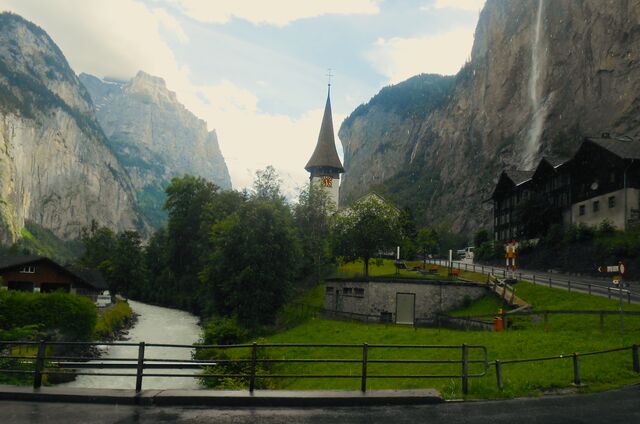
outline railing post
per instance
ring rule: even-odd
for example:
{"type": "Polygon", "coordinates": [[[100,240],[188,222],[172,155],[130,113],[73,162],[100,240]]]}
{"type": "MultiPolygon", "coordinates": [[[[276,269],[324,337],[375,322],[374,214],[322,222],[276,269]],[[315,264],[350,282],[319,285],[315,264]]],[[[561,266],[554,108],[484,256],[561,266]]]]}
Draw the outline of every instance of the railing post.
{"type": "Polygon", "coordinates": [[[531,277],[534,277],[532,278],[533,282],[533,285],[536,285],[536,279],[535,274],[531,277]]]}
{"type": "Polygon", "coordinates": [[[495,360],[496,374],[498,390],[503,391],[504,388],[502,378],[502,369],[501,364],[499,360],[495,360]]]}
{"type": "Polygon", "coordinates": [[[631,304],[631,295],[630,291],[627,291],[627,294],[628,304],[631,304]]]}
{"type": "Polygon", "coordinates": [[[368,348],[368,344],[364,342],[363,347],[362,364],[361,385],[361,390],[363,393],[366,392],[367,372],[367,368],[368,348]]]}
{"type": "Polygon", "coordinates": [[[632,353],[633,365],[633,369],[636,373],[640,373],[640,362],[638,352],[638,345],[634,344],[633,346],[632,344],[632,353]]]}
{"type": "Polygon", "coordinates": [[[568,291],[570,294],[571,290],[571,282],[572,281],[568,280],[568,291]]]}
{"type": "Polygon", "coordinates": [[[462,390],[465,395],[468,393],[468,347],[466,344],[462,344],[462,390]]]}
{"type": "Polygon", "coordinates": [[[33,387],[36,389],[40,388],[42,384],[42,373],[44,369],[44,364],[46,352],[46,344],[42,339],[39,343],[35,365],[34,378],[34,382],[33,387]]]}
{"type": "Polygon", "coordinates": [[[552,286],[552,281],[550,276],[549,278],[549,288],[553,287],[552,286]]]}
{"type": "Polygon", "coordinates": [[[579,357],[577,353],[573,353],[573,361],[574,381],[574,385],[576,386],[580,386],[581,384],[580,372],[579,363],[579,357]]]}
{"type": "Polygon", "coordinates": [[[142,384],[144,365],[145,346],[145,342],[140,342],[139,347],[137,367],[136,374],[136,383],[135,390],[138,394],[142,389],[142,384]]]}
{"type": "Polygon", "coordinates": [[[592,293],[592,287],[590,283],[588,285],[588,294],[591,295],[592,293]]]}
{"type": "Polygon", "coordinates": [[[506,331],[507,331],[508,327],[507,322],[507,317],[505,312],[503,308],[501,315],[503,326],[503,330],[506,331]]]}
{"type": "Polygon", "coordinates": [[[257,343],[254,342],[252,346],[251,359],[249,389],[249,390],[252,394],[255,388],[256,374],[257,351],[257,343]]]}
{"type": "Polygon", "coordinates": [[[608,295],[608,299],[611,299],[611,291],[609,287],[607,287],[608,295]]]}

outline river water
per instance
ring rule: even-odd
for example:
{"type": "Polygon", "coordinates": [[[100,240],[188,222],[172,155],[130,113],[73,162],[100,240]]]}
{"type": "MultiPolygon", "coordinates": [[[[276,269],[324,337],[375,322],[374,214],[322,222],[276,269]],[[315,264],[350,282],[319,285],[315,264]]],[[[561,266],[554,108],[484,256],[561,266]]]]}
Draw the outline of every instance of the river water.
{"type": "MultiPolygon", "coordinates": [[[[130,300],[129,303],[135,313],[139,315],[136,325],[130,330],[126,341],[136,343],[142,342],[149,343],[190,345],[198,341],[201,332],[196,317],[184,311],[154,306],[130,300]]],[[[87,375],[77,377],[75,381],[59,386],[64,387],[129,389],[135,389],[135,377],[125,376],[95,376],[87,375]]],[[[143,389],[196,389],[201,387],[196,378],[184,377],[143,377],[143,389]]],[[[192,349],[176,348],[145,347],[145,358],[162,359],[191,359],[192,349]]],[[[101,358],[138,358],[138,346],[104,346],[101,358]]],[[[129,374],[135,374],[135,369],[87,369],[86,372],[129,374]]],[[[145,373],[180,374],[195,374],[198,370],[151,370],[145,369],[145,373]]],[[[91,362],[101,362],[97,360],[91,362]]]]}

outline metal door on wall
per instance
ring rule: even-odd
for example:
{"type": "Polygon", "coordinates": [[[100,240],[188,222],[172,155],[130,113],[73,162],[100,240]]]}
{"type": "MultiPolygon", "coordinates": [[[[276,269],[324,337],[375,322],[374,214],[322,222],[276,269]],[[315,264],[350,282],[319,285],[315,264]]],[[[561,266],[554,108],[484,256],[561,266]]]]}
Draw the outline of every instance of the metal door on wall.
{"type": "Polygon", "coordinates": [[[411,293],[396,293],[396,324],[414,324],[415,310],[415,294],[411,293]]]}

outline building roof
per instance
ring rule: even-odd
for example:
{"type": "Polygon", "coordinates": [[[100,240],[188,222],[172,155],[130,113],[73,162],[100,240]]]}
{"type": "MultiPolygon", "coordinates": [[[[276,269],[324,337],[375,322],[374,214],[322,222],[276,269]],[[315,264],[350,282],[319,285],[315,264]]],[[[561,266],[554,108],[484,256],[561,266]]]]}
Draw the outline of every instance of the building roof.
{"type": "Polygon", "coordinates": [[[327,97],[324,114],[318,139],[314,152],[306,165],[304,170],[311,172],[313,168],[332,168],[336,171],[341,173],[345,172],[337,153],[335,141],[330,100],[330,90],[327,97]]]}
{"type": "Polygon", "coordinates": [[[504,172],[511,181],[517,186],[523,183],[529,181],[532,177],[535,171],[512,170],[505,170],[504,172]]]}
{"type": "Polygon", "coordinates": [[[544,160],[548,163],[555,168],[559,167],[559,166],[563,165],[569,161],[569,159],[551,156],[543,156],[542,160],[544,160]]]}
{"type": "Polygon", "coordinates": [[[19,256],[14,256],[0,257],[0,272],[25,265],[40,262],[46,262],[50,264],[54,267],[75,277],[79,282],[92,287],[98,290],[106,290],[108,287],[106,282],[99,271],[86,269],[78,270],[65,267],[59,264],[48,257],[36,255],[21,255],[19,256]]]}
{"type": "Polygon", "coordinates": [[[623,159],[640,159],[640,141],[632,139],[633,138],[627,136],[617,137],[610,137],[607,136],[603,137],[588,137],[584,140],[591,142],[623,159]]]}

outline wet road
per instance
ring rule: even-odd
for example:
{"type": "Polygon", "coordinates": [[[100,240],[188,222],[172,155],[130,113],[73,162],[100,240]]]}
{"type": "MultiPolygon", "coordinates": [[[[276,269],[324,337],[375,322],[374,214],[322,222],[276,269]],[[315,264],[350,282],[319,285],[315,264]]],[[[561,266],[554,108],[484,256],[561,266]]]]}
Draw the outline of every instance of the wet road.
{"type": "Polygon", "coordinates": [[[596,394],[532,398],[501,401],[466,402],[453,402],[438,405],[414,406],[315,408],[210,408],[188,407],[147,407],[57,403],[37,403],[0,401],[0,415],[2,423],[47,423],[51,424],[74,423],[219,423],[225,424],[238,423],[263,423],[267,424],[284,423],[303,423],[326,424],[357,423],[367,424],[380,423],[402,424],[407,423],[476,423],[480,424],[521,423],[567,424],[590,423],[640,423],[640,384],[617,390],[596,394]]]}

